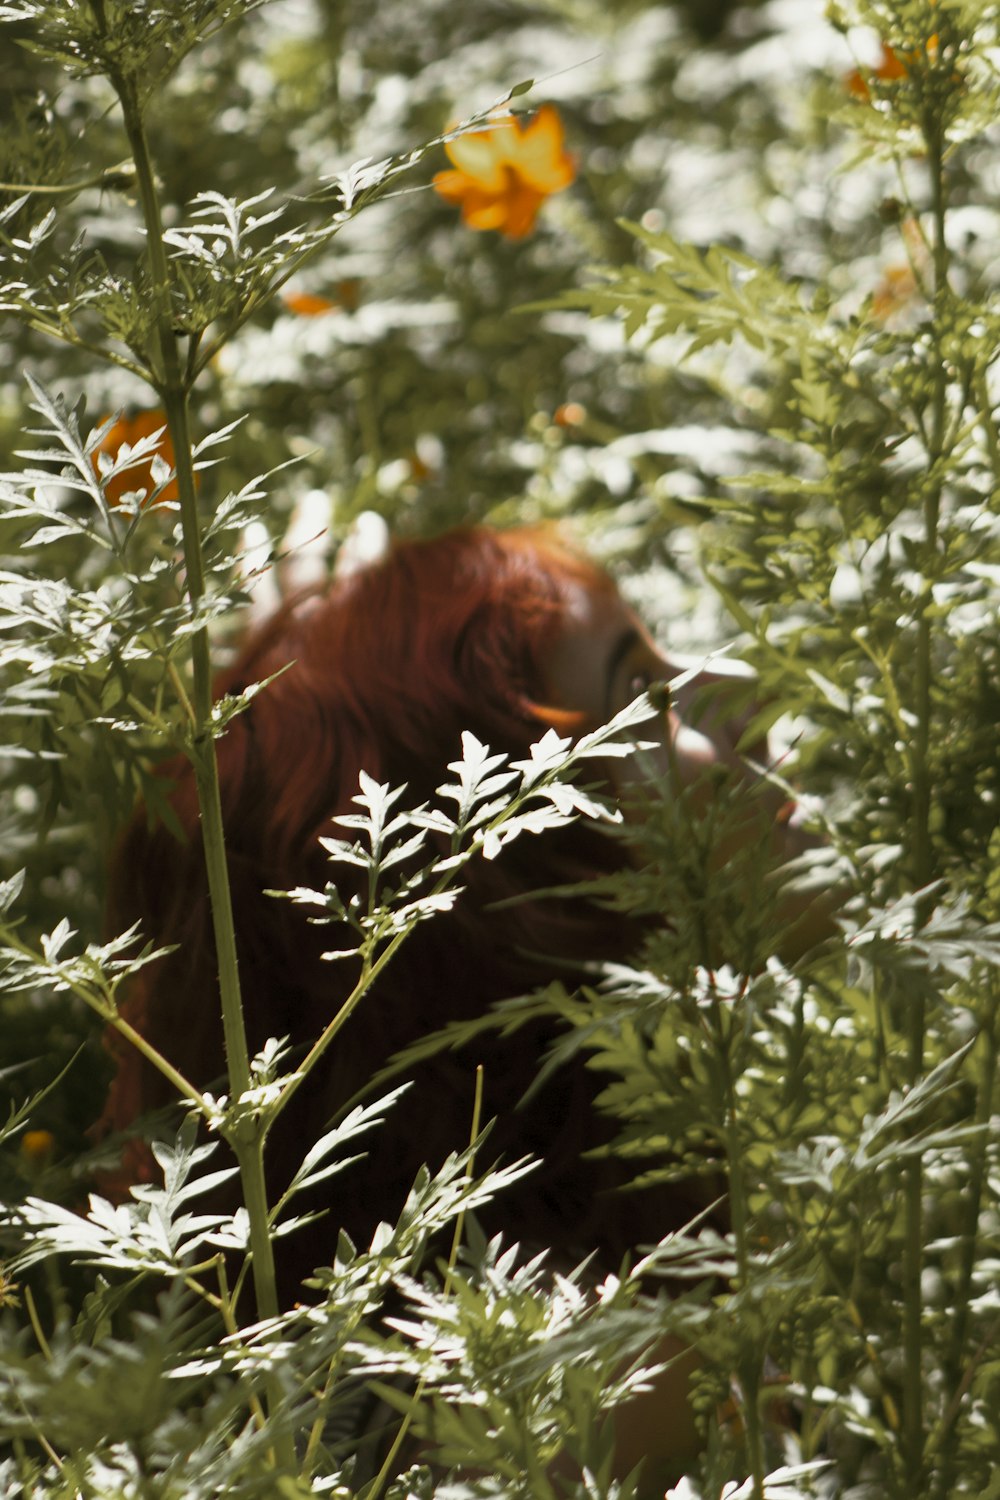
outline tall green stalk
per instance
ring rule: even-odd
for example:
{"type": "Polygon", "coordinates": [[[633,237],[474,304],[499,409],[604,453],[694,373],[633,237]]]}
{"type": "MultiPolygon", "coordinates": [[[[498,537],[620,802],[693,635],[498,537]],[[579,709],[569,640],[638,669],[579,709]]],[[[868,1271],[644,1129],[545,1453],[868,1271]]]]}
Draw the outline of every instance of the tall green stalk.
{"type": "MultiPolygon", "coordinates": [[[[924,1473],[923,1302],[921,1282],[923,1266],[923,1174],[921,1160],[915,1154],[908,1163],[904,1172],[903,1323],[904,1374],[903,1399],[903,1464],[908,1494],[920,1493],[924,1473]]],[[[931,840],[932,793],[929,754],[933,725],[933,633],[930,613],[932,578],[925,579],[917,630],[916,675],[914,700],[915,724],[912,758],[913,803],[911,856],[914,885],[921,890],[934,879],[935,862],[931,840]]],[[[947,205],[941,126],[931,104],[927,105],[923,125],[932,203],[933,237],[933,312],[935,329],[939,337],[943,324],[943,303],[948,291],[948,255],[944,231],[947,205]]],[[[943,350],[937,350],[929,425],[926,443],[929,476],[923,509],[925,559],[929,573],[939,549],[941,483],[937,472],[944,449],[948,410],[947,379],[943,350]]],[[[910,1004],[907,1043],[907,1083],[912,1089],[923,1074],[926,1025],[925,998],[918,990],[910,1004]]]]}
{"type": "MultiPolygon", "coordinates": [[[[731,1049],[734,1029],[733,1012],[724,1007],[716,994],[713,1004],[711,1030],[722,1076],[722,1087],[725,1111],[724,1136],[732,1229],[736,1253],[738,1289],[744,1293],[749,1283],[750,1271],[749,1215],[744,1177],[744,1155],[738,1116],[739,1103],[732,1066],[731,1049]]],[[[753,1500],[764,1500],[766,1471],[760,1417],[760,1354],[757,1348],[751,1347],[739,1370],[744,1406],[745,1439],[749,1466],[753,1484],[753,1500]]]]}
{"type": "Polygon", "coordinates": [[[986,1053],[977,1095],[975,1122],[982,1134],[974,1144],[968,1183],[965,1194],[960,1262],[954,1296],[955,1316],[943,1361],[944,1387],[950,1398],[947,1407],[928,1440],[928,1454],[941,1453],[934,1500],[949,1500],[952,1491],[957,1455],[958,1416],[976,1361],[968,1359],[966,1350],[980,1220],[987,1178],[989,1135],[998,1068],[1000,1001],[1000,987],[994,977],[990,983],[983,1038],[986,1053]]]}
{"type": "MultiPolygon", "coordinates": [[[[152,378],[164,407],[175,456],[187,590],[193,615],[197,614],[205,595],[205,574],[192,459],[188,407],[189,388],[180,359],[172,316],[169,266],[164,244],[162,219],[139,97],[133,78],[119,74],[110,78],[122,106],[123,119],[134,162],[146,232],[157,347],[152,378]]],[[[218,971],[228,1083],[232,1098],[244,1094],[251,1084],[249,1053],[243,1014],[215,744],[212,729],[212,673],[208,630],[203,624],[192,633],[192,760],[196,783],[218,971]]],[[[270,1235],[264,1163],[264,1136],[260,1123],[249,1115],[230,1139],[238,1161],[244,1203],[248,1213],[250,1246],[257,1311],[262,1320],[279,1315],[274,1255],[270,1235]]],[[[276,1445],[282,1461],[295,1461],[290,1439],[285,1439],[286,1452],[276,1445]]],[[[277,1385],[271,1392],[272,1402],[281,1399],[277,1385]]]]}

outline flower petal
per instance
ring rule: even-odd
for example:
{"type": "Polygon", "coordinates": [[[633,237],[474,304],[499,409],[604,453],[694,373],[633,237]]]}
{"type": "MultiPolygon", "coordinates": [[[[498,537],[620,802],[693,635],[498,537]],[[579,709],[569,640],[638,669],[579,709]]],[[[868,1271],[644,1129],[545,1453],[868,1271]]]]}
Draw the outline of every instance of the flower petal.
{"type": "Polygon", "coordinates": [[[518,239],[526,237],[533,229],[538,212],[547,195],[534,189],[521,181],[505,200],[505,211],[504,234],[507,239],[518,239]]]}
{"type": "Polygon", "coordinates": [[[519,127],[516,147],[508,151],[507,160],[531,186],[544,194],[550,194],[562,190],[574,180],[576,173],[574,158],[564,150],[564,132],[558,111],[552,105],[543,105],[526,126],[519,127]]]}
{"type": "Polygon", "coordinates": [[[461,136],[445,143],[446,154],[456,167],[489,191],[501,191],[503,186],[503,165],[508,147],[507,141],[501,138],[513,136],[511,126],[499,125],[489,131],[475,132],[461,136]]]}
{"type": "Polygon", "coordinates": [[[455,169],[437,173],[432,181],[436,191],[446,200],[461,205],[463,221],[475,230],[499,230],[509,239],[521,239],[531,232],[544,198],[568,186],[577,174],[574,158],[565,150],[562,122],[554,105],[543,105],[526,124],[519,119],[501,123],[486,131],[476,131],[446,143],[445,149],[455,169]]]}
{"type": "Polygon", "coordinates": [[[438,194],[450,202],[462,203],[467,194],[478,190],[478,185],[464,172],[457,170],[444,170],[435,174],[432,180],[433,185],[438,194]]]}
{"type": "Polygon", "coordinates": [[[493,196],[481,193],[469,193],[463,203],[463,221],[473,230],[506,230],[509,212],[507,198],[503,196],[493,196]]]}

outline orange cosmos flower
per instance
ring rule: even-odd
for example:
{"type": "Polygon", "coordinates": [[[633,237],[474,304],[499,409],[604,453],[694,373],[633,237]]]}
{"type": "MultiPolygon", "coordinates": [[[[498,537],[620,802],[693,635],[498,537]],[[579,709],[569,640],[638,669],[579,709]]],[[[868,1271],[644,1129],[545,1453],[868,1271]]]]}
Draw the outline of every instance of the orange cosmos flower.
{"type": "Polygon", "coordinates": [[[547,197],[567,187],[576,177],[575,159],[565,150],[562,122],[554,106],[544,104],[526,124],[519,119],[502,122],[488,130],[471,133],[447,142],[444,148],[455,169],[437,173],[433,180],[435,190],[448,201],[461,204],[463,221],[474,230],[500,230],[507,239],[521,239],[532,231],[538,211],[547,197]]]}
{"type": "Polygon", "coordinates": [[[287,292],[282,294],[282,299],[289,311],[298,316],[311,317],[321,316],[337,310],[337,304],[333,301],[320,295],[307,292],[287,292]]]}
{"type": "MultiPolygon", "coordinates": [[[[92,455],[95,471],[100,472],[97,465],[97,453],[107,453],[114,460],[123,444],[133,448],[141,439],[148,438],[161,427],[165,429],[166,417],[162,410],[139,411],[131,416],[121,415],[92,455]]],[[[109,481],[106,488],[108,503],[113,507],[118,507],[126,493],[144,489],[147,499],[155,486],[150,467],[152,456],[159,455],[172,469],[175,465],[174,453],[168,430],[164,430],[150,455],[148,460],[124,471],[109,481]]],[[[177,481],[171,480],[157,498],[157,504],[178,499],[177,481]]],[[[107,415],[100,420],[107,421],[107,415]]]]}

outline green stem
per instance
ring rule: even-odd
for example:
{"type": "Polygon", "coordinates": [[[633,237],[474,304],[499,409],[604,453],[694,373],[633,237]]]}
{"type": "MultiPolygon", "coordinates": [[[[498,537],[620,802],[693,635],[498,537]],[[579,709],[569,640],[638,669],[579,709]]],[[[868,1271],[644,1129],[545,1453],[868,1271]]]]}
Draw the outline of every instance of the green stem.
{"type": "Polygon", "coordinates": [[[362,972],[351,992],[330,1022],[314,1043],[296,1072],[283,1087],[277,1100],[272,1106],[267,1118],[266,1133],[312,1071],[334,1039],[409,934],[409,928],[395,936],[374,962],[367,958],[363,959],[362,972]]]}
{"type": "MultiPolygon", "coordinates": [[[[922,1163],[915,1155],[904,1171],[904,1237],[902,1274],[904,1375],[903,1380],[903,1465],[908,1494],[922,1493],[924,1474],[923,1306],[921,1285],[924,1247],[922,1163]]],[[[933,725],[931,579],[927,577],[917,627],[913,775],[912,867],[916,889],[924,888],[934,877],[935,861],[931,838],[932,785],[929,749],[933,725]]],[[[939,336],[943,323],[943,302],[948,292],[948,255],[945,237],[946,197],[941,126],[929,107],[924,126],[932,200],[935,326],[939,336]]],[[[928,572],[938,551],[941,492],[939,469],[947,423],[947,375],[942,349],[937,350],[928,450],[929,479],[924,499],[924,543],[928,572]]],[[[926,999],[918,992],[911,1002],[907,1041],[907,1080],[912,1088],[923,1073],[926,1024],[926,999]]]]}
{"type": "MultiPolygon", "coordinates": [[[[737,1096],[730,1055],[733,1021],[715,994],[712,1027],[722,1078],[725,1113],[724,1134],[733,1233],[737,1264],[737,1289],[745,1294],[750,1278],[749,1218],[744,1178],[744,1155],[739,1127],[737,1096]]],[[[760,1390],[761,1352],[756,1346],[747,1346],[747,1357],[741,1360],[739,1374],[743,1395],[743,1410],[747,1456],[754,1487],[752,1500],[764,1500],[765,1463],[760,1418],[760,1390]]]]}
{"type": "Polygon", "coordinates": [[[57,184],[45,184],[0,182],[0,192],[28,195],[32,194],[55,195],[78,193],[92,187],[101,187],[107,178],[104,170],[95,174],[69,183],[57,184]]]}
{"type": "Polygon", "coordinates": [[[150,380],[150,371],[139,363],[111,349],[88,340],[79,335],[68,322],[46,322],[30,304],[22,302],[17,310],[23,315],[25,326],[33,331],[87,353],[127,371],[142,381],[150,380]]]}
{"type": "Polygon", "coordinates": [[[989,1125],[992,1113],[1000,1042],[997,1025],[1000,1008],[1000,987],[995,980],[991,984],[985,1028],[986,1055],[978,1092],[975,1120],[982,1130],[976,1141],[964,1206],[961,1259],[955,1296],[955,1317],[943,1362],[945,1390],[951,1392],[951,1398],[942,1417],[928,1439],[928,1454],[943,1449],[935,1496],[945,1500],[952,1493],[956,1455],[957,1421],[964,1396],[971,1382],[973,1368],[968,1359],[966,1349],[969,1324],[969,1309],[978,1245],[979,1226],[990,1146],[989,1125]]]}
{"type": "MultiPolygon", "coordinates": [[[[273,1251],[264,1166],[264,1142],[259,1130],[246,1142],[234,1142],[240,1173],[241,1186],[249,1224],[249,1237],[255,1298],[260,1319],[278,1318],[279,1312],[276,1271],[273,1251]]],[[[268,1381],[270,1415],[283,1395],[277,1382],[272,1376],[268,1381]]],[[[282,1460],[294,1462],[294,1450],[290,1436],[286,1436],[287,1447],[282,1450],[282,1460]]]]}
{"type": "MultiPolygon", "coordinates": [[[[197,613],[206,594],[204,564],[193,468],[187,396],[172,319],[169,270],[158,198],[137,96],[130,79],[119,79],[117,85],[137,176],[146,228],[158,347],[157,389],[163,403],[174,450],[187,588],[193,614],[197,613]]],[[[224,840],[217,762],[212,731],[212,668],[207,626],[199,626],[192,634],[193,765],[196,778],[218,966],[229,1084],[234,1093],[243,1093],[250,1085],[249,1056],[242,1014],[233,918],[224,840]]]]}
{"type": "MultiPolygon", "coordinates": [[[[411,924],[395,934],[373,961],[371,955],[378,942],[368,937],[361,949],[362,971],[350,993],[330,1022],[314,1043],[293,1076],[283,1087],[278,1098],[269,1109],[265,1126],[265,1135],[313,1070],[334,1039],[413,929],[411,924]]],[[[521,793],[506,810],[495,815],[480,832],[485,834],[502,826],[508,815],[514,813],[553,778],[545,775],[538,783],[536,788],[521,793]]],[[[441,895],[455,882],[460,866],[456,864],[440,875],[428,893],[431,898],[441,895]]],[[[369,872],[368,909],[369,917],[373,914],[377,905],[377,875],[374,869],[369,872]]],[[[461,843],[461,833],[457,830],[452,837],[452,855],[457,853],[461,843]]]]}
{"type": "MultiPolygon", "coordinates": [[[[111,79],[118,95],[135,167],[146,230],[152,298],[156,316],[157,355],[154,361],[156,386],[162,399],[175,455],[187,588],[193,616],[197,614],[207,591],[191,451],[187,386],[173,327],[170,270],[163,239],[163,225],[137,90],[133,78],[118,74],[111,79]]],[[[228,1082],[233,1098],[250,1088],[251,1070],[241,999],[234,922],[225,847],[219,779],[212,727],[212,672],[207,626],[201,625],[192,633],[192,761],[196,782],[218,970],[228,1082]]],[[[275,1318],[279,1313],[274,1257],[270,1236],[263,1159],[264,1138],[260,1122],[251,1115],[232,1135],[250,1227],[250,1244],[258,1317],[275,1318]]],[[[278,1457],[284,1464],[295,1461],[291,1439],[288,1435],[278,1443],[278,1457]]],[[[280,1386],[273,1381],[268,1395],[273,1404],[281,1399],[280,1386]]]]}
{"type": "Polygon", "coordinates": [[[42,1326],[30,1285],[25,1285],[24,1290],[25,1305],[28,1313],[30,1323],[40,1350],[46,1362],[51,1363],[53,1359],[52,1351],[42,1326]]]}
{"type": "Polygon", "coordinates": [[[46,967],[53,978],[78,998],[143,1055],[145,1059],[169,1081],[180,1098],[208,1119],[212,1118],[208,1105],[200,1090],[181,1073],[127,1021],[117,1011],[113,992],[106,992],[71,976],[64,965],[47,962],[44,957],[22,942],[13,929],[0,924],[0,940],[4,947],[20,954],[33,964],[46,967]]]}

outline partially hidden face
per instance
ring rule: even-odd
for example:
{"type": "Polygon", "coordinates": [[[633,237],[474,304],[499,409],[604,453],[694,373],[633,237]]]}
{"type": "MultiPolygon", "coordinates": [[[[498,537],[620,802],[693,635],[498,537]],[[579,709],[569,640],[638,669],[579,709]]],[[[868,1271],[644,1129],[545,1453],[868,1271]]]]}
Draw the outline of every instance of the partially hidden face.
{"type": "MultiPolygon", "coordinates": [[[[608,579],[606,587],[570,584],[558,631],[546,649],[543,665],[545,693],[556,707],[584,712],[590,724],[604,723],[643,691],[663,685],[667,705],[656,719],[639,727],[639,736],[650,746],[626,760],[608,762],[608,776],[628,818],[639,819],[650,796],[683,798],[690,816],[704,816],[724,790],[742,789],[735,815],[730,807],[727,825],[712,852],[715,865],[757,853],[773,867],[816,848],[820,840],[804,831],[798,806],[765,774],[776,769],[766,733],[751,731],[761,707],[752,670],[740,661],[721,658],[702,666],[666,654],[608,579]]],[[[789,897],[783,904],[782,917],[796,926],[792,948],[796,954],[827,933],[829,918],[828,902],[789,897]]]]}

